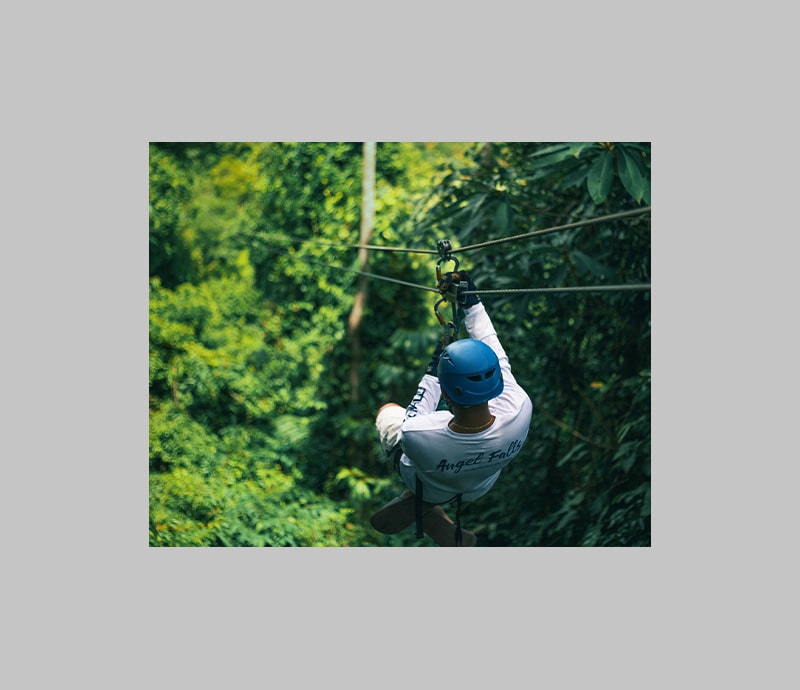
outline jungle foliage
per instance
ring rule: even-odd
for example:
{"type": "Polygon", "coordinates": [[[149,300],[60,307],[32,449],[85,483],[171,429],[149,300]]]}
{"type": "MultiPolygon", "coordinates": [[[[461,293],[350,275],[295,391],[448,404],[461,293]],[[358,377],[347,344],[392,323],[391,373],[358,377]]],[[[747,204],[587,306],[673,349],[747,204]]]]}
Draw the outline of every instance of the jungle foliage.
{"type": "MultiPolygon", "coordinates": [[[[358,281],[355,250],[341,246],[359,241],[363,144],[356,142],[150,143],[149,545],[154,546],[431,546],[409,531],[388,538],[370,529],[368,516],[402,488],[384,466],[373,423],[376,408],[390,400],[407,403],[441,332],[432,309],[436,294],[372,279],[362,332],[361,391],[351,400],[348,377],[351,355],[346,325],[358,281]]],[[[528,442],[488,495],[462,508],[463,523],[487,546],[646,546],[650,544],[650,291],[631,291],[486,294],[483,298],[509,356],[516,377],[529,393],[535,406],[528,442]]],[[[448,238],[458,247],[650,206],[650,143],[387,143],[377,145],[374,245],[435,249],[437,239],[448,238]]],[[[482,289],[588,286],[650,283],[650,212],[461,253],[458,258],[482,289]]],[[[434,255],[371,251],[369,272],[425,286],[435,286],[434,255]]]]}

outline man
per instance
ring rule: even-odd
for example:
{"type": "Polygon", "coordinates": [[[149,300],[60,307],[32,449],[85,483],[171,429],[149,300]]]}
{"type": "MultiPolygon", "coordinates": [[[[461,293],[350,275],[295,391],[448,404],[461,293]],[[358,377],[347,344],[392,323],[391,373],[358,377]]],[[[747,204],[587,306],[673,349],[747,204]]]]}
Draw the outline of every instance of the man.
{"type": "MultiPolygon", "coordinates": [[[[407,490],[371,516],[371,525],[383,534],[398,533],[416,521],[419,533],[420,528],[442,546],[474,546],[478,540],[474,534],[460,528],[460,503],[482,497],[492,488],[503,470],[518,454],[527,437],[532,411],[531,400],[512,375],[509,361],[488,314],[477,294],[467,294],[464,323],[469,337],[451,342],[445,349],[440,342],[411,402],[405,409],[393,402],[380,407],[375,421],[383,450],[390,462],[394,461],[407,490]],[[457,505],[457,519],[454,523],[441,506],[454,501],[457,505]],[[437,410],[441,398],[446,402],[448,410],[437,410]]],[[[477,290],[467,271],[445,274],[438,288],[445,294],[453,281],[467,281],[467,293],[477,290]]]]}

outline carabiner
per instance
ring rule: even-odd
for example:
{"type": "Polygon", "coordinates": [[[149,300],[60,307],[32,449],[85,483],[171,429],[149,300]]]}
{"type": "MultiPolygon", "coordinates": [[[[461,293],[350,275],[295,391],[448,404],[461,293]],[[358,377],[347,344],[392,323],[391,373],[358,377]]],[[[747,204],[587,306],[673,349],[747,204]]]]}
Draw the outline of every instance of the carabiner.
{"type": "Polygon", "coordinates": [[[437,262],[436,266],[437,286],[442,279],[443,275],[441,270],[441,266],[444,261],[451,261],[455,264],[451,272],[455,273],[458,269],[459,263],[458,259],[453,257],[447,257],[445,258],[440,258],[437,262]]]}
{"type": "Polygon", "coordinates": [[[446,321],[438,309],[439,305],[448,301],[443,297],[434,304],[434,311],[437,318],[443,329],[443,341],[446,345],[451,343],[456,340],[457,332],[457,328],[455,324],[456,312],[456,307],[454,303],[452,304],[453,312],[453,321],[446,321]]]}
{"type": "Polygon", "coordinates": [[[442,278],[441,266],[443,262],[451,261],[455,264],[452,272],[457,272],[459,264],[459,260],[451,256],[452,248],[450,241],[442,239],[437,242],[437,247],[440,257],[436,265],[437,287],[442,278]]]}
{"type": "Polygon", "coordinates": [[[447,292],[443,292],[440,287],[443,276],[441,267],[444,262],[451,261],[455,264],[452,271],[454,273],[458,270],[459,260],[451,256],[452,247],[449,240],[438,240],[437,247],[440,256],[436,266],[437,288],[443,296],[434,304],[434,311],[437,318],[443,328],[443,340],[447,345],[457,339],[457,307],[456,300],[458,292],[458,287],[454,292],[451,285],[447,292]],[[450,302],[452,310],[452,320],[447,322],[439,311],[439,304],[450,302]]]}

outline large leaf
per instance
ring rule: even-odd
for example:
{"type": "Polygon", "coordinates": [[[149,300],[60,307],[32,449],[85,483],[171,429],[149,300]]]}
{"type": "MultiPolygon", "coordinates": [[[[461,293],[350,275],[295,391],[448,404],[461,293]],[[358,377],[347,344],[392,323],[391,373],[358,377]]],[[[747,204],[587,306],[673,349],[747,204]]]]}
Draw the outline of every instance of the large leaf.
{"type": "Polygon", "coordinates": [[[607,150],[603,150],[595,161],[589,171],[587,178],[587,188],[594,202],[599,204],[605,201],[610,190],[613,177],[613,154],[607,150]]]}
{"type": "Polygon", "coordinates": [[[614,276],[614,272],[609,267],[602,264],[583,252],[574,249],[570,254],[580,274],[589,273],[599,277],[610,278],[614,276]]]}
{"type": "Polygon", "coordinates": [[[643,200],[645,204],[650,205],[651,203],[651,181],[649,178],[645,178],[644,182],[645,184],[644,192],[642,200],[643,200]]]}
{"type": "Polygon", "coordinates": [[[578,162],[573,168],[573,169],[565,173],[559,187],[565,189],[582,184],[587,177],[588,171],[585,164],[578,162]]]}
{"type": "Polygon", "coordinates": [[[588,456],[588,450],[585,444],[578,443],[570,448],[566,454],[560,458],[556,464],[557,467],[561,467],[570,460],[576,461],[588,456]]]}
{"type": "Polygon", "coordinates": [[[543,148],[535,153],[530,157],[529,164],[530,169],[539,169],[558,164],[566,160],[573,158],[578,158],[585,149],[593,146],[593,142],[578,142],[574,143],[569,143],[557,144],[543,148]]]}
{"type": "Polygon", "coordinates": [[[498,203],[495,210],[493,218],[493,227],[495,232],[505,232],[511,227],[513,220],[513,210],[507,197],[498,203]]]}
{"type": "Polygon", "coordinates": [[[623,185],[627,191],[637,202],[641,201],[645,193],[645,181],[642,175],[639,162],[635,154],[629,151],[623,146],[616,147],[617,155],[617,166],[620,179],[623,185]]]}

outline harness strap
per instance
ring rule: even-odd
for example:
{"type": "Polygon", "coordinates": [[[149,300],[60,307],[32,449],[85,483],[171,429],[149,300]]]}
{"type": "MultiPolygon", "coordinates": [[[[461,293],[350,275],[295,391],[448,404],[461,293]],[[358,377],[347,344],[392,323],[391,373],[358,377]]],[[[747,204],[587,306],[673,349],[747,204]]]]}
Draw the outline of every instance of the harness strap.
{"type": "MultiPolygon", "coordinates": [[[[417,538],[424,538],[422,505],[423,503],[423,484],[417,475],[416,480],[415,505],[416,533],[417,538]]],[[[455,537],[455,546],[461,546],[463,542],[463,537],[461,523],[462,493],[456,494],[456,517],[455,522],[456,526],[454,538],[455,537]]]]}
{"type": "Polygon", "coordinates": [[[397,475],[400,475],[399,462],[402,455],[403,451],[401,443],[397,443],[391,450],[389,453],[388,458],[390,464],[397,475]]]}
{"type": "Polygon", "coordinates": [[[455,544],[459,547],[462,543],[461,515],[462,494],[458,493],[456,499],[456,521],[455,540],[455,544]]]}
{"type": "Polygon", "coordinates": [[[421,480],[418,475],[416,478],[415,507],[416,529],[416,537],[420,539],[424,537],[423,526],[423,515],[422,511],[423,497],[423,485],[421,480]]]}

